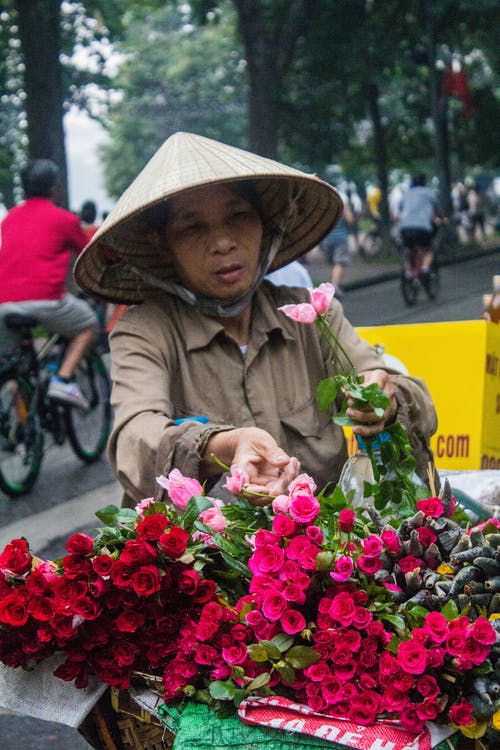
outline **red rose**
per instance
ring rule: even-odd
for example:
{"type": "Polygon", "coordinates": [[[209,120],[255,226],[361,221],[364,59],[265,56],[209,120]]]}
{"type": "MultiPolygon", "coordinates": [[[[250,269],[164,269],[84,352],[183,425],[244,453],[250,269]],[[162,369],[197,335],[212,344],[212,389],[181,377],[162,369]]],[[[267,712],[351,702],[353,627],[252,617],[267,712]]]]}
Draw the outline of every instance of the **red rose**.
{"type": "Polygon", "coordinates": [[[3,551],[0,555],[0,571],[4,572],[8,575],[21,576],[28,572],[31,568],[32,562],[32,558],[29,552],[28,544],[25,539],[13,539],[10,543],[6,545],[3,551]]]}
{"type": "Polygon", "coordinates": [[[153,545],[143,539],[132,539],[127,541],[120,555],[120,561],[126,565],[146,565],[154,561],[158,554],[153,545]]]}
{"type": "Polygon", "coordinates": [[[355,521],[355,515],[353,510],[349,509],[342,509],[339,514],[339,527],[341,531],[348,532],[352,531],[355,521]]]}
{"type": "Polygon", "coordinates": [[[113,645],[113,651],[117,664],[121,666],[121,667],[130,666],[134,663],[136,650],[134,644],[128,641],[119,641],[113,645]]]}
{"type": "Polygon", "coordinates": [[[19,591],[16,591],[3,598],[0,602],[0,622],[15,627],[21,627],[27,623],[29,616],[27,605],[26,596],[19,591]]]}
{"type": "Polygon", "coordinates": [[[426,516],[431,517],[439,517],[443,515],[444,511],[444,507],[441,501],[438,497],[433,497],[431,498],[421,499],[417,501],[416,505],[417,509],[423,512],[426,516]]]}
{"type": "Polygon", "coordinates": [[[112,581],[117,588],[124,589],[130,588],[132,584],[132,577],[134,573],[134,569],[124,564],[121,560],[116,560],[112,567],[110,576],[112,581]]]}
{"type": "Polygon", "coordinates": [[[82,555],[89,555],[93,550],[94,541],[93,538],[83,533],[76,533],[69,538],[66,543],[66,550],[70,553],[82,555]]]}
{"type": "Polygon", "coordinates": [[[62,562],[65,574],[66,577],[71,579],[83,576],[88,576],[92,570],[91,562],[85,557],[75,554],[71,554],[64,557],[62,562]]]}
{"type": "Polygon", "coordinates": [[[101,554],[93,558],[92,563],[93,568],[96,574],[102,577],[109,577],[114,561],[114,559],[109,555],[105,554],[101,554]]]}
{"type": "Polygon", "coordinates": [[[187,595],[192,596],[196,593],[200,580],[200,575],[196,570],[188,569],[181,572],[178,579],[178,584],[179,590],[183,593],[187,595]]]}
{"type": "Polygon", "coordinates": [[[211,601],[216,591],[216,585],[214,581],[209,579],[199,581],[197,590],[193,597],[193,602],[197,604],[205,604],[210,601],[211,601]]]}
{"type": "Polygon", "coordinates": [[[426,567],[424,561],[411,555],[407,555],[399,560],[398,563],[401,570],[404,574],[413,571],[416,567],[421,569],[426,567]]]}
{"type": "Polygon", "coordinates": [[[94,620],[98,618],[102,611],[102,607],[96,600],[86,596],[77,599],[73,602],[73,606],[72,608],[75,614],[81,615],[86,620],[94,620]]]}
{"type": "Polygon", "coordinates": [[[450,706],[448,718],[451,723],[457,726],[467,726],[473,722],[473,705],[462,699],[460,703],[450,706]]]}
{"type": "Polygon", "coordinates": [[[398,660],[403,670],[410,674],[423,674],[427,664],[427,654],[425,649],[422,644],[412,639],[401,643],[398,645],[398,660]]]}
{"type": "Polygon", "coordinates": [[[425,547],[428,547],[437,540],[437,535],[431,528],[427,526],[423,526],[416,529],[420,543],[425,547]]]}
{"type": "Polygon", "coordinates": [[[159,542],[162,549],[167,555],[173,559],[180,559],[186,550],[189,538],[189,534],[182,528],[178,526],[174,526],[160,536],[159,542]]]}
{"type": "Polygon", "coordinates": [[[115,621],[114,625],[118,631],[132,633],[137,631],[145,622],[145,617],[143,613],[135,610],[125,610],[119,614],[115,621]]]}
{"type": "Polygon", "coordinates": [[[137,534],[146,539],[154,541],[158,540],[169,523],[166,517],[162,514],[155,514],[148,516],[142,521],[137,524],[136,529],[137,534]]]}
{"type": "Polygon", "coordinates": [[[53,603],[51,599],[41,596],[34,596],[29,600],[28,607],[28,611],[33,617],[35,619],[39,621],[49,621],[53,613],[53,603]]]}
{"type": "Polygon", "coordinates": [[[160,576],[158,568],[153,565],[144,565],[132,575],[132,589],[140,596],[149,596],[160,590],[160,576]]]}

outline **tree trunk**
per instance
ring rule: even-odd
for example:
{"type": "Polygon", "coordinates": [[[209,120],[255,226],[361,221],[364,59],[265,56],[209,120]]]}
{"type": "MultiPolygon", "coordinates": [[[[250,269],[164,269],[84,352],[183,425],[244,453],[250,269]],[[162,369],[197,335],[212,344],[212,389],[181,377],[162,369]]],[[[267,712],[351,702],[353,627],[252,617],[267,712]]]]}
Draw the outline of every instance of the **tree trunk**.
{"type": "Polygon", "coordinates": [[[450,158],[449,151],[448,118],[447,98],[440,96],[435,64],[436,60],[436,46],[434,21],[432,11],[432,0],[423,0],[423,6],[425,19],[427,51],[428,55],[429,87],[431,114],[434,126],[434,144],[437,170],[439,179],[440,203],[441,208],[447,216],[451,216],[453,212],[451,196],[450,158]]]}
{"type": "Polygon", "coordinates": [[[299,36],[305,33],[315,7],[315,0],[289,0],[279,6],[257,0],[234,0],[238,16],[238,31],[244,46],[248,73],[248,120],[249,146],[251,150],[271,158],[278,158],[279,127],[281,114],[281,91],[292,61],[299,36]]]}
{"type": "Polygon", "coordinates": [[[51,158],[60,168],[59,189],[60,204],[68,207],[67,169],[63,123],[63,91],[60,58],[60,0],[15,0],[15,5],[18,15],[19,33],[25,70],[24,77],[26,97],[27,133],[29,142],[28,153],[30,158],[51,158]]]}

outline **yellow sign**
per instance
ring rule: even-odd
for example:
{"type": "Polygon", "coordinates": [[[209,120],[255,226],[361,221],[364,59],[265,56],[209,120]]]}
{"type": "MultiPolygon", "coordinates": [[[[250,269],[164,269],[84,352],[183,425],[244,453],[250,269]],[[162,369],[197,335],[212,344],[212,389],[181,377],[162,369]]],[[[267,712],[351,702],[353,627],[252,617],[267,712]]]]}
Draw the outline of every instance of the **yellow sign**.
{"type": "Polygon", "coordinates": [[[437,468],[452,470],[500,469],[500,325],[481,320],[475,321],[452,322],[357,328],[359,335],[374,345],[383,345],[386,354],[395,356],[403,362],[411,375],[420,377],[426,382],[434,401],[438,416],[438,429],[431,442],[437,468]]]}

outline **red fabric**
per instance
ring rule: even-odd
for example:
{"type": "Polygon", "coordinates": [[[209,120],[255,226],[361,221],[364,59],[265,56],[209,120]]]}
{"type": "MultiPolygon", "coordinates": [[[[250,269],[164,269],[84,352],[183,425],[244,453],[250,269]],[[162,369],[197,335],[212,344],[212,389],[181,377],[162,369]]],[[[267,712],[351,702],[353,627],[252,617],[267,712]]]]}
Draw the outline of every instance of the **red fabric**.
{"type": "Polygon", "coordinates": [[[0,303],[33,300],[58,300],[65,294],[65,280],[72,252],[79,253],[87,243],[86,235],[81,229],[78,217],[74,214],[56,206],[47,198],[36,197],[27,199],[24,203],[10,210],[0,225],[0,303]]]}
{"type": "Polygon", "coordinates": [[[444,76],[443,85],[443,94],[446,96],[456,96],[462,100],[463,106],[464,116],[468,118],[472,117],[474,112],[473,104],[468,85],[467,77],[464,70],[454,72],[450,66],[447,66],[444,76]]]}
{"type": "Polygon", "coordinates": [[[382,722],[369,726],[359,725],[343,719],[336,719],[314,711],[308,707],[278,696],[265,698],[252,698],[241,703],[238,710],[238,714],[243,722],[249,725],[265,726],[309,735],[359,750],[388,750],[431,750],[432,746],[430,734],[426,726],[419,735],[401,729],[397,722],[382,722]]]}

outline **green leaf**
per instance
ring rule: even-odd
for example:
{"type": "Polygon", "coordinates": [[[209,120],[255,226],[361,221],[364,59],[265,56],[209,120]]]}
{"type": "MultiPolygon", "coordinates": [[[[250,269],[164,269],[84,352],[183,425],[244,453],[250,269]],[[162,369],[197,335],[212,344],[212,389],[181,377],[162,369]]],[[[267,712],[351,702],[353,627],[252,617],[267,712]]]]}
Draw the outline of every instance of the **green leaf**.
{"type": "MultiPolygon", "coordinates": [[[[250,659],[258,663],[262,663],[268,661],[269,657],[266,648],[260,644],[252,644],[248,646],[248,654],[250,659]]],[[[278,650],[278,659],[280,654],[278,650]]]]}
{"type": "Polygon", "coordinates": [[[268,655],[269,659],[274,660],[278,660],[281,656],[281,652],[277,646],[273,642],[269,640],[262,640],[258,643],[265,648],[268,655]]]}
{"type": "Polygon", "coordinates": [[[183,514],[179,516],[179,523],[185,530],[189,530],[193,526],[194,522],[201,512],[211,507],[213,507],[211,502],[208,498],[198,495],[194,495],[189,501],[183,514]]]}
{"type": "Polygon", "coordinates": [[[399,616],[395,615],[387,614],[381,614],[381,618],[395,626],[397,630],[404,631],[405,627],[405,622],[403,618],[399,616]]]}
{"type": "Polygon", "coordinates": [[[264,672],[255,678],[246,686],[245,691],[245,695],[251,692],[259,689],[263,687],[269,683],[270,679],[270,675],[268,672],[264,672]]]}
{"type": "Polygon", "coordinates": [[[139,516],[135,510],[128,508],[121,508],[118,513],[116,519],[119,524],[129,524],[135,522],[139,516]]]}
{"type": "Polygon", "coordinates": [[[108,505],[96,511],[95,514],[104,524],[109,525],[114,525],[117,517],[121,509],[114,505],[108,505]]]}
{"type": "Polygon", "coordinates": [[[353,426],[358,424],[358,422],[354,420],[341,413],[332,418],[336,425],[343,426],[353,426]]]}
{"type": "Polygon", "coordinates": [[[318,406],[321,411],[326,411],[336,398],[338,391],[338,386],[334,377],[323,378],[318,384],[316,398],[318,406]]]}
{"type": "Polygon", "coordinates": [[[235,684],[232,680],[228,680],[224,681],[219,680],[211,683],[210,682],[209,689],[211,697],[217,700],[233,700],[236,692],[237,688],[235,684]]]}
{"type": "Polygon", "coordinates": [[[295,680],[295,670],[288,664],[283,664],[275,666],[283,682],[288,684],[292,684],[295,680]]]}
{"type": "Polygon", "coordinates": [[[294,646],[285,655],[286,660],[292,667],[302,669],[312,665],[321,659],[321,655],[310,647],[304,646],[294,646]]]}
{"type": "Polygon", "coordinates": [[[447,621],[450,621],[457,618],[459,614],[458,606],[453,599],[449,599],[446,603],[441,610],[441,614],[445,617],[447,621]]]}
{"type": "Polygon", "coordinates": [[[279,649],[280,653],[285,653],[292,645],[294,641],[293,636],[288,635],[284,633],[279,633],[271,639],[271,643],[275,645],[279,649]]]}

